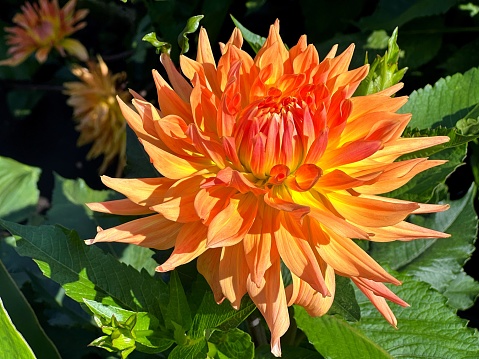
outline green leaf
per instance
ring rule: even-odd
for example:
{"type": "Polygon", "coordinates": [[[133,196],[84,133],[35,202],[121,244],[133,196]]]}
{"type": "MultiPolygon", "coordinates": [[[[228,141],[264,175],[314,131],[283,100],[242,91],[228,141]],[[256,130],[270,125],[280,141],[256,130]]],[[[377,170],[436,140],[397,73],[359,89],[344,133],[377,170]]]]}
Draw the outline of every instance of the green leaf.
{"type": "Polygon", "coordinates": [[[329,315],[338,314],[348,321],[356,321],[360,320],[361,316],[360,309],[356,299],[354,290],[350,279],[345,277],[336,276],[336,291],[333,303],[328,313],[329,315]]]}
{"type": "Polygon", "coordinates": [[[142,37],[142,41],[148,42],[149,43],[154,47],[156,48],[156,54],[165,53],[169,54],[171,50],[171,44],[167,42],[159,41],[155,32],[150,32],[142,37]]]}
{"type": "Polygon", "coordinates": [[[422,226],[451,234],[451,238],[433,239],[419,239],[409,242],[371,243],[370,252],[373,257],[381,263],[386,263],[394,269],[414,276],[418,279],[431,284],[433,288],[444,294],[448,299],[451,306],[458,309],[465,309],[473,305],[474,299],[479,293],[479,285],[464,274],[462,267],[474,250],[474,242],[477,235],[478,223],[474,209],[475,187],[473,185],[462,199],[452,201],[445,201],[451,206],[447,211],[434,214],[420,216],[416,215],[411,217],[411,222],[422,226]]]}
{"type": "Polygon", "coordinates": [[[16,329],[11,320],[3,305],[2,299],[0,297],[0,342],[2,343],[2,347],[1,351],[4,358],[29,359],[35,359],[35,356],[32,350],[22,336],[16,329]]]}
{"type": "Polygon", "coordinates": [[[378,344],[366,336],[361,330],[350,325],[349,323],[337,316],[325,315],[321,317],[311,317],[301,306],[294,306],[295,318],[298,326],[306,335],[317,351],[325,357],[335,359],[355,359],[359,358],[390,359],[394,358],[378,344]]]}
{"type": "Polygon", "coordinates": [[[359,22],[359,27],[364,30],[372,30],[383,29],[388,30],[406,23],[413,19],[435,15],[444,13],[456,4],[457,0],[444,0],[440,1],[432,0],[399,0],[393,1],[385,0],[381,0],[376,8],[375,12],[370,16],[362,18],[359,22]]]}
{"type": "Polygon", "coordinates": [[[127,264],[139,271],[145,269],[149,274],[153,276],[156,268],[158,264],[156,262],[152,257],[155,253],[155,252],[148,248],[135,245],[128,245],[123,251],[119,260],[123,263],[127,264]]]}
{"type": "Polygon", "coordinates": [[[358,300],[361,308],[362,318],[360,322],[352,324],[355,329],[360,330],[369,338],[395,358],[419,358],[423,359],[452,358],[479,358],[479,336],[477,330],[468,328],[466,321],[457,317],[452,309],[446,304],[443,296],[431,288],[428,284],[416,281],[402,274],[393,273],[398,279],[403,281],[403,285],[393,288],[396,294],[408,302],[412,306],[404,308],[393,304],[393,309],[398,321],[398,330],[388,324],[377,310],[362,293],[358,300]]]}
{"type": "Polygon", "coordinates": [[[32,257],[41,269],[44,275],[59,283],[65,290],[67,295],[78,302],[82,303],[84,299],[94,300],[104,304],[116,306],[127,310],[149,312],[159,319],[163,317],[161,312],[166,310],[165,301],[168,291],[167,285],[158,278],[153,278],[146,272],[140,273],[133,268],[119,262],[109,254],[94,246],[87,246],[78,237],[77,233],[58,226],[23,226],[13,223],[0,220],[0,225],[14,235],[22,238],[17,241],[17,250],[20,255],[32,257]]]}
{"type": "MultiPolygon", "coordinates": [[[[0,260],[0,297],[3,301],[5,307],[8,311],[11,319],[19,331],[30,345],[38,359],[52,359],[56,358],[60,359],[60,355],[54,345],[41,326],[33,310],[22,293],[13,280],[2,262],[0,260]]],[[[0,342],[4,342],[0,337],[0,342]]]]}
{"type": "Polygon", "coordinates": [[[432,128],[440,126],[451,128],[455,126],[458,120],[464,118],[470,111],[471,107],[479,103],[479,68],[474,68],[463,74],[456,74],[437,81],[433,87],[428,85],[422,89],[412,92],[408,101],[398,112],[403,113],[412,113],[413,117],[409,124],[411,128],[416,127],[420,129],[432,128]]]}
{"type": "Polygon", "coordinates": [[[192,321],[190,310],[185,293],[183,289],[182,285],[177,272],[173,271],[171,274],[169,283],[170,293],[168,307],[167,306],[168,319],[179,325],[183,329],[182,332],[184,333],[191,327],[192,321]]]}
{"type": "Polygon", "coordinates": [[[215,301],[212,293],[208,291],[204,295],[202,302],[193,320],[193,323],[189,335],[193,338],[200,338],[205,336],[205,332],[210,329],[217,328],[221,330],[227,331],[234,328],[246,319],[256,308],[253,302],[247,297],[243,298],[239,311],[231,308],[231,304],[226,301],[219,305],[215,301]]]}
{"type": "Polygon", "coordinates": [[[183,345],[177,345],[171,352],[168,357],[168,359],[183,359],[188,358],[203,359],[207,359],[208,349],[208,344],[205,338],[200,338],[192,340],[187,338],[188,341],[183,345]]]}
{"type": "Polygon", "coordinates": [[[407,69],[407,68],[398,69],[398,63],[400,51],[397,42],[398,29],[396,28],[393,32],[387,43],[387,49],[383,57],[379,56],[374,60],[366,77],[361,83],[355,93],[356,96],[371,94],[379,92],[398,83],[402,78],[407,69]]]}
{"type": "Polygon", "coordinates": [[[266,38],[253,33],[250,31],[245,27],[235,18],[231,15],[230,15],[235,25],[241,32],[243,37],[248,43],[254,51],[256,53],[260,50],[266,40],[266,38]]]}
{"type": "Polygon", "coordinates": [[[39,192],[37,188],[37,184],[41,171],[39,168],[29,166],[20,163],[12,159],[4,157],[0,157],[0,218],[5,218],[12,221],[21,221],[27,218],[29,214],[34,211],[39,199],[39,192]]]}
{"type": "Polygon", "coordinates": [[[208,340],[210,347],[209,356],[216,359],[253,359],[254,355],[254,344],[251,340],[251,336],[238,328],[235,328],[227,332],[215,330],[208,340]]]}
{"type": "MultiPolygon", "coordinates": [[[[135,348],[139,351],[147,353],[156,353],[164,351],[172,345],[173,341],[169,335],[160,329],[158,319],[149,313],[143,312],[134,312],[122,309],[122,308],[105,305],[98,302],[84,299],[84,302],[87,306],[95,315],[95,319],[108,339],[104,336],[95,340],[94,343],[108,350],[123,351],[125,348],[115,346],[115,337],[121,335],[133,339],[135,348]]],[[[129,340],[130,348],[134,344],[130,341],[129,340]]]]}
{"type": "Polygon", "coordinates": [[[205,16],[203,15],[196,15],[198,16],[193,16],[188,19],[186,25],[182,31],[178,36],[178,43],[181,49],[181,54],[188,52],[189,48],[189,41],[187,35],[193,33],[198,29],[200,20],[205,16]]]}
{"type": "MultiPolygon", "coordinates": [[[[94,217],[94,213],[84,204],[90,202],[100,202],[110,200],[118,196],[114,191],[108,190],[94,190],[88,187],[83,179],[66,179],[54,173],[54,187],[51,207],[47,213],[47,219],[46,224],[59,224],[68,228],[73,228],[78,229],[79,236],[84,239],[89,238],[93,238],[96,234],[97,221],[94,217]]],[[[113,222],[108,227],[119,224],[118,218],[109,217],[113,222]]]]}
{"type": "MultiPolygon", "coordinates": [[[[318,352],[300,347],[296,347],[292,346],[283,345],[281,346],[282,352],[282,357],[289,359],[325,359],[318,352]]],[[[276,357],[271,353],[271,349],[269,345],[263,345],[255,348],[255,354],[254,359],[273,359],[276,357]]]]}

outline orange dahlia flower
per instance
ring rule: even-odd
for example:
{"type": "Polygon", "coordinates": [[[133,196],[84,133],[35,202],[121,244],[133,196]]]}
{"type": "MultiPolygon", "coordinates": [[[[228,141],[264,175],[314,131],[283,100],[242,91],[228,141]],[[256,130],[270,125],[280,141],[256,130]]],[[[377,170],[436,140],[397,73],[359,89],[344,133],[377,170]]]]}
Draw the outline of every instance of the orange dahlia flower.
{"type": "Polygon", "coordinates": [[[314,317],[326,313],[332,304],[335,292],[335,274],[351,278],[393,326],[396,320],[385,299],[403,306],[407,305],[382,283],[401,284],[373,260],[352,239],[383,242],[448,236],[443,233],[420,227],[403,221],[410,214],[444,211],[448,206],[424,204],[377,196],[402,186],[418,173],[442,163],[422,158],[395,162],[401,155],[446,142],[448,137],[400,138],[412,115],[394,113],[408,100],[404,97],[390,97],[402,87],[397,85],[373,95],[350,97],[368,72],[368,65],[348,71],[354,45],[336,57],[336,46],[321,61],[314,46],[308,45],[304,35],[289,51],[281,41],[278,21],[271,28],[265,43],[254,59],[241,49],[243,39],[239,30],[235,29],[229,41],[221,46],[222,56],[216,64],[205,29],[200,30],[197,61],[181,56],[181,69],[189,82],[178,72],[167,55],[161,57],[172,87],[154,70],[153,75],[157,89],[159,109],[135,94],[133,103],[138,113],[119,101],[129,125],[133,128],[162,178],[120,179],[101,177],[107,186],[126,195],[126,199],[88,205],[95,211],[125,215],[152,214],[100,232],[89,243],[108,241],[126,242],[158,249],[175,248],[168,260],[156,269],[163,273],[197,258],[198,271],[207,279],[218,303],[227,298],[236,309],[247,292],[263,315],[271,331],[271,350],[277,356],[281,355],[280,338],[289,327],[287,305],[300,304],[314,317]],[[281,261],[290,270],[293,282],[284,288],[281,272],[281,261]]]}
{"type": "Polygon", "coordinates": [[[79,22],[89,13],[86,9],[75,11],[76,0],[70,0],[64,7],[60,9],[57,0],[39,0],[39,2],[34,4],[27,2],[21,8],[22,12],[15,15],[13,21],[17,26],[4,28],[8,33],[6,36],[6,43],[10,46],[8,53],[11,57],[8,59],[0,61],[0,65],[6,65],[15,66],[21,63],[30,55],[35,52],[36,59],[41,63],[45,62],[50,51],[53,47],[63,56],[65,56],[65,51],[83,61],[88,60],[88,53],[84,46],[77,40],[67,37],[86,26],[86,22],[79,22]]]}
{"type": "Polygon", "coordinates": [[[114,159],[118,158],[117,176],[119,176],[126,162],[126,121],[115,98],[117,96],[124,101],[131,99],[129,92],[121,88],[126,77],[125,73],[111,74],[102,58],[98,55],[98,63],[89,60],[87,69],[77,65],[72,68],[72,73],[82,81],[80,82],[69,82],[64,84],[65,89],[64,93],[70,96],[66,103],[73,107],[73,115],[78,124],[75,128],[81,133],[76,145],[81,146],[93,142],[92,146],[87,155],[87,159],[92,159],[104,154],[103,161],[99,171],[103,174],[114,159]]]}

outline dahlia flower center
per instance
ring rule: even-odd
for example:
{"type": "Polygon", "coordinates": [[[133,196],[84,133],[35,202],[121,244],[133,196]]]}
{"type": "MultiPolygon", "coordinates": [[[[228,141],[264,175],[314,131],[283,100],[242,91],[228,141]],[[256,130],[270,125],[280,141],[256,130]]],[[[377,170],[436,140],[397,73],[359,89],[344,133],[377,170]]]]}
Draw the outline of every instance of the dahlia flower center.
{"type": "Polygon", "coordinates": [[[251,173],[257,178],[259,183],[266,183],[276,185],[284,184],[291,185],[296,190],[302,191],[310,189],[316,182],[322,174],[322,170],[314,164],[305,163],[308,142],[304,140],[303,128],[304,124],[304,115],[309,116],[309,109],[306,103],[300,98],[290,94],[284,96],[283,92],[276,88],[272,88],[267,91],[267,96],[252,103],[239,114],[237,121],[238,125],[234,134],[237,146],[238,156],[246,171],[251,173]]]}

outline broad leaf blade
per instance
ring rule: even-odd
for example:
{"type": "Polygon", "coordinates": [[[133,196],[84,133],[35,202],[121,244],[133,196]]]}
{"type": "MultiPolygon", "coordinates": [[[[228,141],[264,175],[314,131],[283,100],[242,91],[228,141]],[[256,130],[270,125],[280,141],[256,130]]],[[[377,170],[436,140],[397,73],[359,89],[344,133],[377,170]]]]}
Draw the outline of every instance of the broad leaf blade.
{"type": "Polygon", "coordinates": [[[478,284],[463,274],[462,267],[474,250],[474,243],[478,230],[477,216],[474,211],[475,187],[473,185],[462,199],[446,202],[451,206],[447,211],[425,216],[415,216],[411,218],[412,222],[422,226],[451,234],[451,238],[435,239],[419,239],[409,242],[371,243],[371,255],[381,263],[386,263],[394,269],[402,271],[430,284],[437,290],[447,296],[453,306],[458,309],[465,309],[471,306],[475,298],[479,293],[478,284]],[[462,289],[457,291],[458,286],[462,289]]]}
{"type": "Polygon", "coordinates": [[[394,305],[392,308],[398,320],[398,330],[388,324],[372,304],[362,295],[358,299],[362,315],[362,321],[351,325],[361,331],[395,358],[419,358],[423,359],[452,358],[479,358],[479,335],[477,331],[466,327],[467,322],[457,317],[451,308],[446,305],[444,297],[425,283],[419,282],[400,274],[394,274],[398,279],[403,281],[403,285],[392,289],[396,294],[407,301],[412,306],[404,308],[394,305]]]}
{"type": "Polygon", "coordinates": [[[296,322],[299,328],[307,335],[308,339],[314,346],[318,352],[327,358],[338,359],[351,359],[364,358],[387,359],[393,359],[394,357],[387,353],[382,347],[362,333],[359,329],[355,328],[338,316],[325,315],[321,317],[311,317],[301,306],[295,306],[294,309],[296,322]]]}
{"type": "MultiPolygon", "coordinates": [[[[242,330],[236,328],[226,332],[216,330],[207,341],[215,346],[215,352],[213,358],[218,359],[253,359],[254,355],[254,344],[251,340],[250,336],[242,330]]],[[[211,349],[209,355],[211,357],[211,349]]]]}
{"type": "Polygon", "coordinates": [[[185,293],[182,286],[180,279],[177,272],[173,271],[171,274],[169,283],[170,293],[168,307],[168,319],[174,322],[179,325],[184,329],[183,332],[185,332],[190,328],[192,321],[190,310],[185,293]]]}
{"type": "Polygon", "coordinates": [[[35,210],[39,197],[39,191],[37,188],[37,184],[41,171],[39,168],[28,166],[6,157],[0,157],[0,218],[5,218],[12,221],[21,221],[27,218],[29,214],[35,210]]]}
{"type": "Polygon", "coordinates": [[[2,299],[0,297],[0,341],[2,345],[1,353],[4,358],[29,359],[35,359],[35,355],[25,340],[18,331],[17,331],[3,305],[2,299]]]}
{"type": "Polygon", "coordinates": [[[328,313],[329,315],[338,314],[348,321],[356,321],[360,320],[361,316],[360,309],[356,300],[355,293],[350,279],[345,277],[340,276],[336,276],[336,291],[334,300],[332,305],[328,313]]]}
{"type": "Polygon", "coordinates": [[[440,126],[451,128],[455,126],[457,121],[465,117],[469,112],[472,107],[479,103],[479,68],[474,68],[463,74],[456,74],[437,81],[433,87],[429,85],[422,89],[412,92],[407,103],[398,111],[401,113],[412,113],[413,117],[409,124],[409,127],[422,129],[440,126]]]}
{"type": "Polygon", "coordinates": [[[45,275],[62,285],[68,295],[75,300],[82,303],[84,299],[88,299],[134,311],[143,311],[148,312],[160,319],[162,315],[160,307],[164,305],[165,296],[168,292],[167,286],[158,278],[153,278],[145,272],[140,273],[131,267],[119,262],[109,254],[94,246],[86,246],[74,231],[70,231],[58,226],[43,226],[39,227],[23,226],[13,223],[0,220],[0,225],[13,234],[22,238],[17,243],[17,250],[21,255],[32,257],[45,275]]]}

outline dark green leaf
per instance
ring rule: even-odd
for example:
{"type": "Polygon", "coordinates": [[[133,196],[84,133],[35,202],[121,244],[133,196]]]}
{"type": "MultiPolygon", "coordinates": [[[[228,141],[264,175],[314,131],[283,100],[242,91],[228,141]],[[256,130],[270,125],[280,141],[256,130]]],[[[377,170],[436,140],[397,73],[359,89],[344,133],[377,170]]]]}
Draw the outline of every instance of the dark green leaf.
{"type": "Polygon", "coordinates": [[[328,313],[329,315],[338,314],[348,321],[356,321],[360,320],[361,316],[360,310],[358,304],[356,300],[355,293],[353,287],[349,278],[338,276],[336,276],[336,291],[333,303],[328,313]]]}
{"type": "Polygon", "coordinates": [[[362,18],[359,22],[359,26],[364,30],[372,30],[383,29],[388,30],[406,23],[413,19],[435,15],[444,13],[456,4],[457,0],[444,0],[440,1],[432,0],[399,0],[393,1],[385,0],[381,0],[378,5],[374,13],[370,16],[362,18]]]}
{"type": "Polygon", "coordinates": [[[29,359],[35,359],[34,353],[20,333],[17,331],[3,305],[2,299],[0,297],[0,341],[2,345],[1,353],[4,358],[29,359]]]}
{"type": "Polygon", "coordinates": [[[189,48],[189,41],[187,35],[193,33],[198,29],[200,20],[205,16],[203,15],[196,15],[198,16],[193,16],[188,19],[185,27],[182,31],[178,36],[178,43],[181,49],[181,54],[188,52],[189,48]]]}
{"type": "Polygon", "coordinates": [[[190,327],[192,323],[192,319],[186,296],[177,272],[173,271],[171,273],[169,285],[170,291],[169,301],[167,309],[168,319],[179,325],[183,329],[182,332],[185,333],[190,327]]]}
{"type": "MultiPolygon", "coordinates": [[[[110,190],[94,190],[88,187],[83,179],[66,179],[56,174],[54,176],[54,187],[51,207],[47,213],[47,224],[59,224],[68,228],[74,228],[78,229],[78,234],[82,239],[93,238],[96,234],[96,228],[98,225],[93,213],[85,204],[89,202],[100,202],[110,200],[118,196],[116,193],[110,190]]],[[[119,224],[119,220],[115,218],[113,223],[109,226],[119,224]]]]}
{"type": "Polygon", "coordinates": [[[311,317],[301,306],[295,306],[294,309],[296,322],[299,328],[307,335],[308,339],[314,346],[318,352],[327,358],[338,359],[346,359],[369,358],[379,359],[386,358],[390,359],[394,358],[378,344],[369,338],[360,330],[352,326],[347,322],[337,316],[325,315],[321,317],[311,317]]]}
{"type": "MultiPolygon", "coordinates": [[[[12,320],[18,330],[30,345],[38,359],[49,359],[60,358],[60,355],[54,345],[41,326],[33,310],[9,274],[2,262],[0,260],[0,297],[12,320]]],[[[7,339],[3,340],[4,332],[0,336],[0,343],[7,343],[7,339]]],[[[6,323],[2,323],[0,327],[4,327],[6,323]]],[[[1,352],[5,355],[3,351],[1,352]]]]}
{"type": "Polygon", "coordinates": [[[240,323],[246,319],[256,308],[253,302],[248,298],[243,298],[240,309],[238,310],[233,309],[230,304],[226,301],[219,305],[215,301],[212,292],[206,292],[203,298],[203,300],[193,320],[192,328],[188,334],[193,338],[200,338],[205,336],[205,330],[216,328],[226,331],[236,327],[240,323]]]}
{"type": "Polygon", "coordinates": [[[475,68],[463,74],[459,74],[437,81],[433,87],[429,85],[422,89],[415,91],[410,95],[409,100],[399,111],[401,113],[412,113],[413,117],[409,124],[409,127],[423,129],[441,126],[451,128],[455,126],[457,121],[465,117],[469,112],[472,107],[479,103],[479,69],[475,68]]]}
{"type": "Polygon", "coordinates": [[[358,299],[362,315],[361,321],[351,325],[362,332],[386,351],[394,358],[419,358],[423,359],[452,358],[479,358],[479,336],[477,331],[466,327],[466,321],[456,316],[453,310],[446,304],[443,296],[431,288],[428,284],[416,281],[404,275],[393,273],[398,279],[403,281],[403,285],[393,288],[396,294],[408,302],[412,306],[405,308],[393,305],[392,309],[398,319],[398,330],[389,325],[373,305],[362,294],[358,299]]]}
{"type": "Polygon", "coordinates": [[[159,177],[159,174],[153,166],[150,161],[150,159],[143,147],[139,141],[136,135],[130,127],[127,127],[127,148],[126,150],[127,162],[125,170],[125,174],[127,178],[150,178],[159,177]]]}
{"type": "Polygon", "coordinates": [[[451,206],[447,211],[423,216],[412,216],[411,221],[416,224],[451,234],[451,238],[439,239],[419,239],[409,242],[371,243],[371,255],[381,263],[386,263],[394,269],[413,275],[417,278],[430,284],[449,299],[449,304],[458,309],[465,309],[471,306],[475,298],[479,293],[479,285],[463,273],[462,267],[474,250],[474,241],[477,235],[478,223],[474,208],[475,189],[473,185],[462,199],[453,201],[446,201],[451,206]]]}
{"type": "Polygon", "coordinates": [[[253,33],[246,28],[236,19],[231,15],[230,15],[235,25],[241,32],[243,37],[248,43],[254,51],[256,53],[260,50],[266,40],[266,38],[265,38],[253,33]]]}
{"type": "Polygon", "coordinates": [[[37,184],[41,171],[39,168],[28,166],[20,163],[12,159],[4,157],[0,157],[0,218],[5,218],[14,221],[21,221],[28,217],[28,215],[34,211],[39,198],[39,191],[37,188],[37,184]]]}
{"type": "Polygon", "coordinates": [[[254,345],[249,335],[243,331],[237,328],[231,330],[226,332],[215,330],[208,340],[209,344],[213,344],[214,348],[210,347],[209,356],[216,359],[253,359],[254,355],[254,345]]]}
{"type": "Polygon", "coordinates": [[[167,286],[158,278],[153,278],[145,272],[140,273],[133,268],[119,262],[114,258],[93,245],[88,247],[78,237],[77,233],[58,226],[43,226],[39,227],[23,226],[13,223],[0,220],[0,225],[13,234],[22,238],[17,242],[17,250],[21,255],[32,257],[45,275],[62,285],[68,296],[81,303],[84,299],[88,299],[134,311],[146,311],[161,319],[163,314],[159,307],[166,311],[164,300],[169,296],[167,286]]]}

